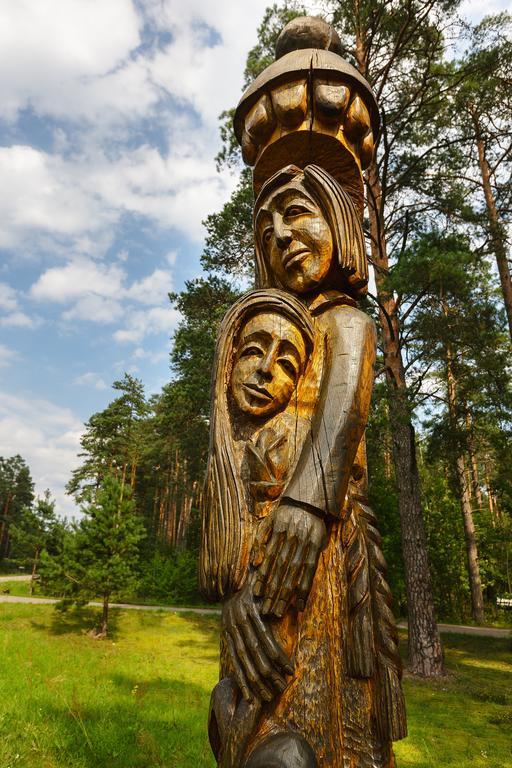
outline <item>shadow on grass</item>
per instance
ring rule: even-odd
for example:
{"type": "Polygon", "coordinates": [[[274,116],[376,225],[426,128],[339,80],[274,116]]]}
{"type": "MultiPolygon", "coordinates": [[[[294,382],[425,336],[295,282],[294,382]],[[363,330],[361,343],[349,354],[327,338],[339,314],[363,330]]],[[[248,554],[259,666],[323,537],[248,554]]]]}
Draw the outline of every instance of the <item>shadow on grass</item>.
{"type": "Polygon", "coordinates": [[[209,768],[214,766],[207,739],[206,722],[208,707],[208,694],[196,685],[159,678],[142,681],[115,674],[112,679],[117,689],[100,707],[92,707],[79,701],[55,702],[45,708],[45,721],[60,737],[50,750],[56,764],[72,768],[157,768],[209,768]]]}
{"type": "MultiPolygon", "coordinates": [[[[84,606],[73,606],[63,611],[54,607],[51,617],[50,624],[43,624],[34,620],[30,621],[33,628],[41,631],[48,632],[53,635],[60,636],[70,634],[85,634],[98,626],[101,615],[101,609],[96,607],[84,606]]],[[[108,635],[109,639],[115,640],[117,635],[118,619],[114,610],[109,615],[108,635]]]]}
{"type": "MultiPolygon", "coordinates": [[[[190,613],[184,613],[180,615],[187,621],[197,638],[194,644],[204,647],[211,647],[212,643],[216,647],[218,646],[220,634],[220,617],[215,616],[201,615],[190,613]]],[[[181,643],[181,646],[186,646],[186,643],[181,643]]]]}

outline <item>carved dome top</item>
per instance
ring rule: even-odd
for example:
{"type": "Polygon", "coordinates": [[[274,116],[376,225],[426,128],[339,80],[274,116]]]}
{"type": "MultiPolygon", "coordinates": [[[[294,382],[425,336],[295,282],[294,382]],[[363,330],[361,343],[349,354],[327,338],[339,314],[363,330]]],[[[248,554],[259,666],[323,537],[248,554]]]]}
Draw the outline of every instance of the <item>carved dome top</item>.
{"type": "Polygon", "coordinates": [[[276,45],[275,54],[276,60],[292,51],[302,49],[321,49],[331,51],[339,55],[343,54],[341,41],[335,29],[324,20],[318,17],[302,16],[294,19],[286,25],[279,35],[276,45]]]}

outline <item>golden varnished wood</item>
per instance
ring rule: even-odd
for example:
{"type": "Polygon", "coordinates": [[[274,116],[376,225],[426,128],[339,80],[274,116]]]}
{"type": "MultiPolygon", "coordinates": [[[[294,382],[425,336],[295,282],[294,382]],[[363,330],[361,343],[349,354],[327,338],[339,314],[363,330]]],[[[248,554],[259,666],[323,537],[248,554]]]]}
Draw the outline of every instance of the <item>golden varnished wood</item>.
{"type": "Polygon", "coordinates": [[[212,694],[209,721],[210,743],[222,768],[393,768],[392,740],[404,737],[406,727],[397,639],[376,519],[368,503],[364,433],[370,405],[376,344],[374,322],[356,306],[366,289],[368,274],[361,220],[361,167],[371,157],[376,126],[375,107],[370,89],[337,55],[338,40],[329,27],[317,20],[299,19],[287,27],[278,49],[279,58],[244,95],[235,122],[246,160],[255,166],[257,197],[254,211],[256,288],[237,301],[224,318],[218,338],[213,375],[210,455],[204,497],[200,570],[201,589],[210,599],[223,601],[220,680],[212,694]]]}

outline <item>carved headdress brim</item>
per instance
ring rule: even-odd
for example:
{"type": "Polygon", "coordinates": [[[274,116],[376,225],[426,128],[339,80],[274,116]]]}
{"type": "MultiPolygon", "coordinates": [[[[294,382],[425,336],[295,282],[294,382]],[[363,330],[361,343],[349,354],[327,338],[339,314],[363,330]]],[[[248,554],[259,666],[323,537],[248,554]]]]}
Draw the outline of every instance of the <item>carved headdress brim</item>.
{"type": "Polygon", "coordinates": [[[235,133],[241,146],[244,161],[253,168],[254,191],[257,195],[263,185],[276,171],[292,162],[303,167],[312,163],[322,167],[346,188],[360,213],[363,209],[363,187],[362,172],[372,160],[379,129],[379,113],[373,90],[359,72],[339,55],[341,48],[336,33],[321,19],[305,17],[292,20],[283,31],[278,42],[278,60],[265,69],[245,91],[236,110],[234,120],[235,133]]]}

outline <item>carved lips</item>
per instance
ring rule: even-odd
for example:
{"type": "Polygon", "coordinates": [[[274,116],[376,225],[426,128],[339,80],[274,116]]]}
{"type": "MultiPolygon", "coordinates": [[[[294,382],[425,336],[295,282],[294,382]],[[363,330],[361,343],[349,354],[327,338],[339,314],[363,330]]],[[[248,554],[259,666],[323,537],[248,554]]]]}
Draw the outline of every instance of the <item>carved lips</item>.
{"type": "Polygon", "coordinates": [[[284,251],[283,254],[282,263],[285,270],[288,270],[298,265],[303,262],[307,255],[311,253],[308,248],[297,248],[291,251],[284,251]]]}
{"type": "Polygon", "coordinates": [[[247,382],[243,384],[245,389],[249,390],[249,392],[252,396],[265,402],[269,402],[274,399],[268,390],[255,384],[249,383],[247,382]]]}

